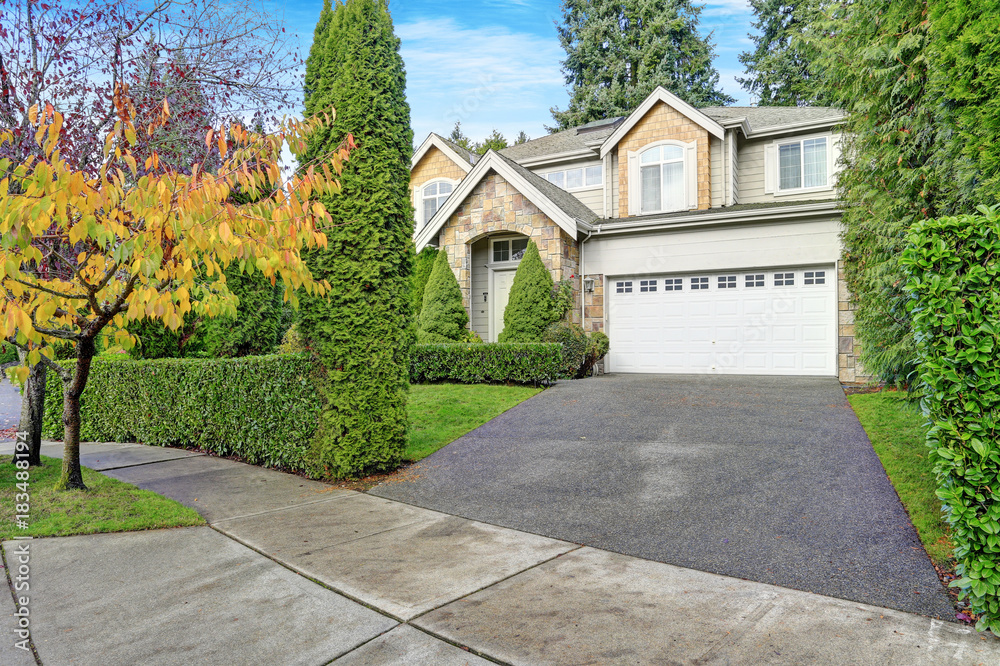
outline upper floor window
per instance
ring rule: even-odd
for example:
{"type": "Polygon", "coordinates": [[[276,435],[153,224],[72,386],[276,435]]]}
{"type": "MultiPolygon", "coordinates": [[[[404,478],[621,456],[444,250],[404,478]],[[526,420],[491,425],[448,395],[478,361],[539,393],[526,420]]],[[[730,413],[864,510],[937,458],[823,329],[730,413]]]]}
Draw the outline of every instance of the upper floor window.
{"type": "Polygon", "coordinates": [[[828,139],[824,137],[777,143],[778,161],[778,190],[782,192],[791,190],[828,187],[829,181],[828,139]]]}
{"type": "Polygon", "coordinates": [[[572,190],[599,187],[602,182],[602,165],[594,165],[596,166],[583,167],[547,173],[545,179],[561,188],[568,190],[572,190]]]}
{"type": "Polygon", "coordinates": [[[682,209],[686,207],[685,196],[685,153],[682,147],[674,145],[664,145],[647,149],[639,154],[641,214],[682,209]]]}
{"type": "Polygon", "coordinates": [[[423,223],[426,224],[435,214],[448,198],[452,192],[454,188],[453,184],[446,182],[434,182],[427,185],[422,188],[422,199],[423,223]]]}

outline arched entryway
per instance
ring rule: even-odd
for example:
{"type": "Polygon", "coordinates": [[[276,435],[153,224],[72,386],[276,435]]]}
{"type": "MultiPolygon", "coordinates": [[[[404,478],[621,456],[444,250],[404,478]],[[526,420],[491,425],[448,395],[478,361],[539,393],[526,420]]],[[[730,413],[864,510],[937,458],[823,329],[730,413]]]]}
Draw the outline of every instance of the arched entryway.
{"type": "Polygon", "coordinates": [[[471,272],[470,318],[472,329],[485,341],[496,341],[503,328],[503,313],[507,303],[514,275],[529,241],[527,236],[511,232],[498,232],[470,242],[471,272]]]}

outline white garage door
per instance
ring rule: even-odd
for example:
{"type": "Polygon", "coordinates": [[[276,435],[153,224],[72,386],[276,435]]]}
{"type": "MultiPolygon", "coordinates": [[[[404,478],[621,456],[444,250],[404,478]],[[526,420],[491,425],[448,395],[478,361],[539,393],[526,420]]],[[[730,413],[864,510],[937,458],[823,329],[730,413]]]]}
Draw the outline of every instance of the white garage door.
{"type": "Polygon", "coordinates": [[[789,375],[835,375],[837,358],[836,333],[837,296],[835,267],[831,266],[609,278],[605,287],[609,295],[608,323],[611,346],[608,362],[610,372],[754,374],[789,375]]]}

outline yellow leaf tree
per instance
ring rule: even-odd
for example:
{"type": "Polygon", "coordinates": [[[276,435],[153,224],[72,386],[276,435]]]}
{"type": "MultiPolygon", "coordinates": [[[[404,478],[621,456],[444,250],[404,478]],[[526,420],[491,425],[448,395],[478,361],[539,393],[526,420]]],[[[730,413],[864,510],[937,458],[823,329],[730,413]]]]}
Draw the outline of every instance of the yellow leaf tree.
{"type": "MultiPolygon", "coordinates": [[[[124,91],[119,89],[114,100],[120,118],[104,142],[104,160],[98,176],[89,176],[69,166],[58,153],[63,118],[50,107],[32,110],[31,118],[43,157],[18,164],[0,160],[0,335],[28,352],[28,364],[43,362],[63,380],[64,455],[60,489],[84,489],[79,460],[80,397],[86,385],[99,334],[109,336],[126,348],[135,343],[126,330],[130,321],[154,317],[175,331],[190,310],[206,316],[235,315],[235,301],[221,271],[234,262],[247,272],[258,272],[285,285],[285,300],[297,305],[296,292],[324,293],[328,285],[314,281],[301,256],[302,250],[327,244],[322,229],[330,217],[317,199],[340,191],[338,176],[348,149],[341,148],[282,182],[280,159],[284,146],[298,155],[304,152],[306,136],[332,120],[328,117],[286,122],[279,131],[266,135],[253,133],[236,124],[209,132],[205,143],[218,142],[223,164],[210,174],[193,163],[185,174],[159,165],[155,152],[138,165],[132,153],[139,133],[153,134],[165,123],[169,110],[165,103],[160,119],[147,127],[134,127],[135,112],[124,91]],[[53,362],[51,343],[74,344],[77,359],[71,368],[53,362]],[[253,195],[254,203],[236,207],[229,196],[235,189],[253,195]]],[[[0,130],[0,146],[14,139],[9,131],[0,130]]],[[[23,380],[27,366],[17,369],[23,380]]]]}

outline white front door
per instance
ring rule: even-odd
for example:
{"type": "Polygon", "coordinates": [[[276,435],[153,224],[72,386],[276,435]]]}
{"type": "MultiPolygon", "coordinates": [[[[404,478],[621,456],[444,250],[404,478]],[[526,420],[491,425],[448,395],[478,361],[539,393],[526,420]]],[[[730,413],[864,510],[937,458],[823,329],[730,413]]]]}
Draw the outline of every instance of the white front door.
{"type": "Polygon", "coordinates": [[[835,375],[837,371],[837,286],[835,266],[828,266],[738,270],[724,272],[609,278],[607,287],[610,292],[609,333],[611,344],[609,363],[611,372],[772,374],[777,375],[835,375]]]}
{"type": "Polygon", "coordinates": [[[493,340],[495,343],[504,327],[504,314],[509,298],[510,290],[516,270],[493,271],[493,296],[492,300],[493,340]]]}

